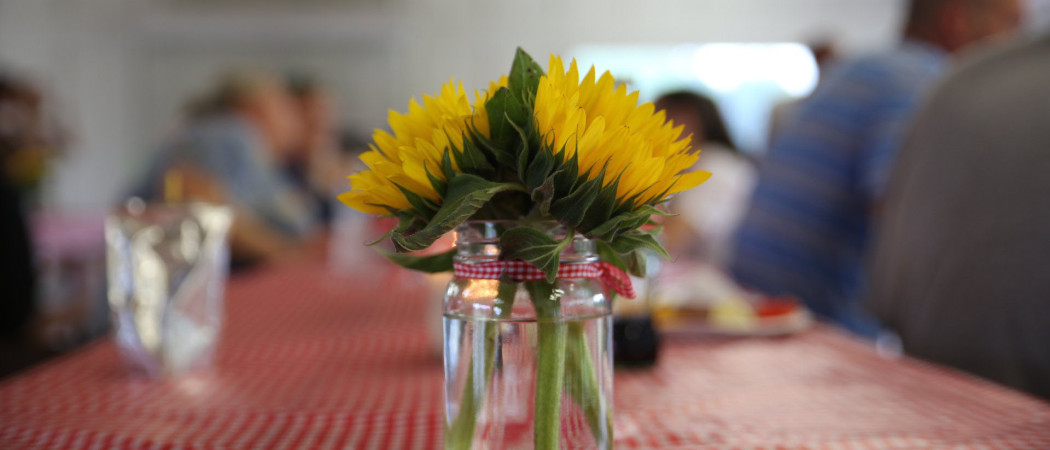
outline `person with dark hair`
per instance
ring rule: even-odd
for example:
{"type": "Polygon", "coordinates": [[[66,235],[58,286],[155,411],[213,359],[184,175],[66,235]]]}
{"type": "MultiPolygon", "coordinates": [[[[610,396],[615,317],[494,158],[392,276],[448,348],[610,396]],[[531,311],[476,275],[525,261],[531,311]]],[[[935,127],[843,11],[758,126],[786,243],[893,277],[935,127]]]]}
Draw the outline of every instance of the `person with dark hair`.
{"type": "Polygon", "coordinates": [[[886,188],[886,176],[903,134],[920,100],[944,71],[950,55],[974,42],[1007,34],[1019,25],[1021,14],[1019,0],[912,0],[901,46],[891,51],[841,63],[787,122],[760,166],[758,181],[749,210],[738,233],[731,272],[741,284],[775,295],[797,296],[814,312],[862,335],[875,336],[880,328],[877,321],[859,307],[859,297],[864,285],[863,275],[873,220],[886,188]]]}
{"type": "Polygon", "coordinates": [[[1050,399],[1050,232],[1050,176],[1050,48],[1050,34],[1040,39],[986,55],[951,75],[937,90],[919,116],[895,167],[875,250],[867,306],[899,337],[906,353],[955,367],[1050,399]]]}
{"type": "Polygon", "coordinates": [[[725,264],[728,258],[730,236],[738,225],[747,202],[747,198],[754,181],[754,167],[750,160],[737,150],[715,102],[705,96],[690,91],[676,91],[659,97],[655,103],[656,109],[664,111],[668,118],[677,126],[683,126],[683,135],[691,135],[693,146],[701,150],[696,168],[713,173],[703,189],[689,190],[678,195],[675,200],[675,210],[681,214],[664,222],[668,247],[675,256],[699,260],[721,266],[725,264]]]}
{"type": "Polygon", "coordinates": [[[728,151],[737,152],[737,149],[724,122],[722,114],[714,101],[707,97],[691,91],[676,91],[660,96],[655,103],[656,109],[664,111],[669,119],[673,120],[675,124],[684,126],[683,134],[692,135],[694,144],[703,147],[715,144],[728,151]]]}

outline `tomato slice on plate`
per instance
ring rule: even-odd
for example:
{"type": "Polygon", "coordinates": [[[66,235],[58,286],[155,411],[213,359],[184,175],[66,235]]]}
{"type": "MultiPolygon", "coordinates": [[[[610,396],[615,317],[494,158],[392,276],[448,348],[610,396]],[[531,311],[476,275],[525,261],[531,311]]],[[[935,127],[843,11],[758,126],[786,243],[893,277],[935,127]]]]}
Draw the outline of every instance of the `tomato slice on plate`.
{"type": "Polygon", "coordinates": [[[755,312],[758,317],[773,317],[787,315],[793,313],[799,308],[799,302],[793,298],[779,297],[777,298],[766,298],[759,301],[755,307],[755,312]]]}

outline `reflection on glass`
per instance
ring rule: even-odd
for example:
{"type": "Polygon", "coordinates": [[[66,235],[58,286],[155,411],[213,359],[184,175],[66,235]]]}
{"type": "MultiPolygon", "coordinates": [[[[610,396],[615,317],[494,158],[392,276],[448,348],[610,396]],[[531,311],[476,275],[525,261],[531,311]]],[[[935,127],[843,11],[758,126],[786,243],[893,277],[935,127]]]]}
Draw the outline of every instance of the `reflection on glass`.
{"type": "Polygon", "coordinates": [[[108,216],[106,221],[107,265],[109,280],[108,296],[113,316],[117,343],[124,355],[133,365],[151,375],[177,374],[209,364],[221,326],[223,294],[228,265],[227,233],[232,221],[232,213],[227,207],[197,203],[190,204],[147,206],[137,202],[130,202],[126,207],[108,216]]]}

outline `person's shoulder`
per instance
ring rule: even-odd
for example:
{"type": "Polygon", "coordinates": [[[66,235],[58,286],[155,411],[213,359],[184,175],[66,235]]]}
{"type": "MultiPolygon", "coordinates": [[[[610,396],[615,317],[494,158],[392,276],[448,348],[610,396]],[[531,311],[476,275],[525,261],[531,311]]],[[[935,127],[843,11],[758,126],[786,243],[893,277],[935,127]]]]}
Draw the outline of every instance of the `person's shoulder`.
{"type": "Polygon", "coordinates": [[[980,135],[989,140],[1016,139],[1019,131],[1041,135],[1029,142],[1045,142],[1046,127],[1015,127],[1020,123],[1032,123],[1033,118],[1045,117],[1050,111],[1050,82],[1050,35],[1035,39],[1027,39],[1009,44],[975,49],[962,56],[962,60],[938,85],[925,105],[915,127],[916,135],[942,135],[946,133],[963,134],[970,136],[980,135]]]}
{"type": "Polygon", "coordinates": [[[986,44],[967,51],[961,57],[961,62],[948,76],[942,86],[942,91],[963,91],[989,85],[993,85],[1002,90],[1013,89],[1046,88],[1050,86],[1047,81],[1050,77],[1050,33],[1037,38],[1027,38],[1008,44],[986,44]]]}

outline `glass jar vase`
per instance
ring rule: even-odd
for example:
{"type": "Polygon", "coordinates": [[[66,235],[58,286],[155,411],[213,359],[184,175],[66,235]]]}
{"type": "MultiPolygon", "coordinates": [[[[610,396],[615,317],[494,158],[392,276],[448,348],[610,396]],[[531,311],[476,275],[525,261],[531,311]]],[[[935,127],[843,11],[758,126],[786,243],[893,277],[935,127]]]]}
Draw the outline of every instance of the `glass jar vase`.
{"type": "MultiPolygon", "coordinates": [[[[545,280],[519,281],[505,274],[494,280],[461,276],[460,269],[449,284],[444,301],[445,449],[612,448],[612,401],[611,302],[598,278],[558,278],[553,284],[545,280]]],[[[456,229],[456,264],[465,267],[500,262],[499,235],[518,223],[507,221],[469,221],[456,229]]],[[[597,263],[594,241],[577,236],[561,254],[562,267],[597,263]]],[[[560,239],[558,228],[549,225],[548,233],[560,239]]]]}

